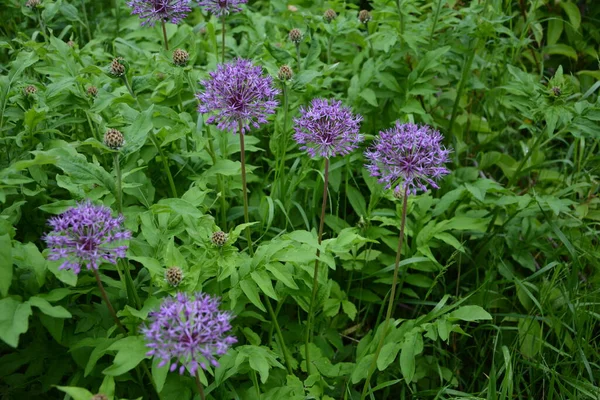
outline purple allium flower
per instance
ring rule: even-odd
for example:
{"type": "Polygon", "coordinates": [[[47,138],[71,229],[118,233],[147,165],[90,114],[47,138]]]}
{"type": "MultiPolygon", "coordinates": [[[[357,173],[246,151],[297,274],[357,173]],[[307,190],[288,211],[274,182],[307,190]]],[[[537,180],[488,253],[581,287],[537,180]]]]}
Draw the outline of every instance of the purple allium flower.
{"type": "Polygon", "coordinates": [[[177,24],[182,20],[187,17],[187,14],[191,11],[190,0],[131,0],[126,4],[133,9],[131,14],[135,15],[137,14],[143,20],[141,24],[143,26],[145,25],[154,26],[156,22],[163,21],[177,24]]]}
{"type": "Polygon", "coordinates": [[[402,124],[397,121],[395,127],[380,132],[373,145],[364,155],[371,161],[366,167],[374,177],[379,177],[378,182],[386,184],[386,190],[396,184],[395,191],[399,192],[400,186],[396,182],[402,178],[402,188],[415,195],[418,190],[427,191],[426,183],[437,189],[436,180],[449,173],[449,170],[442,165],[448,161],[448,156],[451,150],[445,148],[442,143],[443,137],[440,132],[426,125],[420,126],[412,123],[402,124]]]}
{"type": "Polygon", "coordinates": [[[219,17],[229,14],[233,12],[239,12],[243,9],[238,5],[247,3],[247,0],[199,0],[198,2],[199,6],[202,6],[207,11],[219,17]]]}
{"type": "Polygon", "coordinates": [[[251,125],[257,128],[267,122],[266,118],[268,114],[273,114],[278,103],[275,96],[280,92],[273,87],[271,76],[262,76],[262,67],[253,65],[251,61],[239,58],[235,62],[218,65],[217,70],[210,73],[210,79],[200,82],[205,88],[204,92],[196,95],[200,103],[198,113],[215,113],[207,119],[207,123],[216,122],[218,129],[230,131],[234,133],[238,130],[238,123],[242,125],[242,133],[246,132],[251,125]]]}
{"type": "Polygon", "coordinates": [[[309,108],[300,107],[301,117],[293,119],[296,124],[294,138],[301,145],[301,149],[307,151],[311,157],[321,156],[327,158],[333,157],[337,155],[345,155],[357,148],[359,143],[363,141],[363,136],[359,132],[359,124],[362,119],[360,115],[353,115],[350,109],[343,106],[339,100],[313,99],[309,108]]]}
{"type": "Polygon", "coordinates": [[[214,366],[219,366],[214,355],[224,355],[232,344],[237,342],[236,337],[226,335],[231,329],[230,321],[232,317],[231,313],[219,311],[219,299],[200,292],[193,295],[182,293],[166,298],[158,310],[150,314],[150,324],[142,328],[141,332],[146,336],[147,346],[151,349],[146,355],[158,357],[161,361],[159,367],[170,364],[170,371],[174,371],[178,367],[181,375],[187,368],[193,377],[199,367],[207,370],[207,361],[214,366]]]}
{"type": "Polygon", "coordinates": [[[66,259],[58,269],[71,269],[75,274],[79,273],[83,264],[89,269],[97,270],[102,261],[116,265],[118,257],[125,257],[128,245],[114,246],[114,243],[131,237],[131,232],[122,229],[123,215],[113,219],[110,209],[104,206],[96,206],[89,200],[79,204],[60,215],[49,220],[49,224],[54,230],[43,237],[50,249],[50,254],[48,258],[53,261],[66,259]]]}

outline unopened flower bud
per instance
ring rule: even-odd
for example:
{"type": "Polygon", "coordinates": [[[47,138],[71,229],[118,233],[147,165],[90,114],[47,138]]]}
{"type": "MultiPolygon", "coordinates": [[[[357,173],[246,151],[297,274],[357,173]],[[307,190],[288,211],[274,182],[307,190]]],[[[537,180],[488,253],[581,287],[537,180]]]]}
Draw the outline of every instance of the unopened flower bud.
{"type": "Polygon", "coordinates": [[[228,236],[227,234],[222,231],[217,231],[212,234],[211,241],[215,246],[221,247],[226,243],[228,236]]]}
{"type": "Polygon", "coordinates": [[[358,18],[361,23],[365,24],[371,20],[372,19],[371,15],[368,10],[361,10],[358,15],[358,18]]]}
{"type": "Polygon", "coordinates": [[[39,1],[41,0],[28,0],[25,5],[30,8],[35,8],[39,6],[41,2],[39,1]]]}
{"type": "Polygon", "coordinates": [[[329,23],[335,19],[336,17],[337,19],[337,14],[333,9],[329,9],[325,11],[324,15],[324,19],[329,23]]]}
{"type": "Polygon", "coordinates": [[[69,40],[67,43],[68,46],[72,48],[75,46],[75,42],[73,40],[69,40]]]}
{"type": "Polygon", "coordinates": [[[112,60],[110,67],[110,74],[116,77],[120,77],[124,75],[126,71],[126,67],[124,63],[124,59],[120,57],[118,57],[112,60]]]}
{"type": "Polygon", "coordinates": [[[24,88],[24,95],[27,96],[32,96],[36,94],[37,92],[37,87],[33,85],[29,85],[24,88]]]}
{"type": "Polygon", "coordinates": [[[278,74],[278,78],[283,81],[287,81],[293,78],[293,72],[291,68],[287,65],[284,65],[280,67],[278,74]]]}
{"type": "Polygon", "coordinates": [[[165,279],[168,284],[173,287],[177,287],[182,281],[184,276],[183,277],[183,272],[181,268],[176,266],[173,266],[166,269],[165,274],[165,279]]]}
{"type": "Polygon", "coordinates": [[[298,8],[296,6],[292,5],[288,5],[287,8],[289,11],[294,12],[298,11],[298,8]]]}
{"type": "Polygon", "coordinates": [[[96,97],[98,93],[98,91],[97,87],[93,86],[89,86],[86,91],[88,95],[92,97],[96,97]]]}
{"type": "Polygon", "coordinates": [[[189,59],[189,54],[185,50],[179,49],[175,49],[173,53],[173,63],[178,66],[185,66],[187,63],[189,59]]]}
{"type": "Polygon", "coordinates": [[[553,95],[554,93],[554,96],[558,97],[560,96],[562,92],[560,88],[555,86],[556,87],[552,87],[552,90],[551,88],[553,95]]]}
{"type": "Polygon", "coordinates": [[[302,41],[303,37],[303,35],[301,31],[299,29],[295,28],[289,31],[289,40],[294,43],[297,44],[298,44],[302,41]]]}
{"type": "Polygon", "coordinates": [[[108,147],[114,150],[118,150],[123,146],[124,142],[124,136],[120,131],[116,129],[111,128],[106,131],[104,138],[104,144],[108,147]]]}

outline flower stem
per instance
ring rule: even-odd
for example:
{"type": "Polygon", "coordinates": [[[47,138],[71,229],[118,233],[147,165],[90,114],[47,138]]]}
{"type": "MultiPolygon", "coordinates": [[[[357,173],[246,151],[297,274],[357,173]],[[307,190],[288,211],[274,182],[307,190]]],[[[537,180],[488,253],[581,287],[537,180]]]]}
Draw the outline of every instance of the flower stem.
{"type": "Polygon", "coordinates": [[[330,65],[331,65],[331,55],[333,39],[331,35],[330,35],[328,39],[327,54],[327,64],[330,65]]]}
{"type": "MultiPolygon", "coordinates": [[[[305,351],[307,372],[310,376],[311,368],[309,350],[309,344],[312,340],[314,317],[314,309],[316,297],[318,290],[318,277],[320,249],[317,248],[314,268],[313,285],[311,299],[309,305],[305,341],[305,351]]],[[[318,235],[318,244],[321,244],[324,227],[324,223],[327,201],[329,173],[329,158],[325,158],[323,198],[318,235]]]]}
{"type": "Polygon", "coordinates": [[[279,187],[278,198],[283,200],[284,196],[285,180],[281,178],[284,173],[285,165],[285,161],[287,150],[289,137],[287,132],[289,104],[289,100],[287,84],[286,82],[282,82],[282,92],[283,102],[284,118],[282,130],[278,141],[281,147],[278,150],[279,153],[278,158],[278,165],[275,172],[275,182],[279,183],[279,187]]]}
{"type": "Polygon", "coordinates": [[[127,331],[118,318],[104,288],[97,270],[96,269],[92,269],[96,279],[101,295],[106,304],[113,319],[118,327],[125,333],[127,333],[127,331]]]}
{"type": "Polygon", "coordinates": [[[114,163],[114,167],[116,179],[116,191],[117,209],[120,215],[122,213],[123,204],[122,199],[122,179],[120,165],[119,156],[119,152],[115,152],[113,155],[114,163]]]}
{"type": "MultiPolygon", "coordinates": [[[[225,186],[222,175],[217,173],[216,177],[217,181],[217,185],[221,194],[220,198],[221,202],[221,226],[222,230],[227,231],[227,219],[226,215],[227,205],[225,195],[225,186]]],[[[209,149],[209,153],[212,160],[214,166],[217,161],[212,142],[211,130],[209,125],[206,125],[207,135],[207,140],[209,149]]]]}
{"type": "Polygon", "coordinates": [[[296,53],[298,68],[298,72],[302,71],[301,70],[301,63],[300,48],[300,44],[298,43],[297,42],[295,46],[296,48],[296,53]]]}
{"type": "MultiPolygon", "coordinates": [[[[243,189],[244,213],[244,219],[246,224],[249,223],[248,204],[247,186],[246,175],[245,154],[244,135],[242,131],[242,123],[243,122],[239,121],[239,134],[240,140],[241,162],[242,185],[243,189]]],[[[252,244],[250,228],[246,226],[246,236],[250,255],[253,256],[254,253],[252,244]]]]}
{"type": "Polygon", "coordinates": [[[168,42],[166,28],[166,24],[164,20],[162,20],[162,29],[164,42],[165,50],[169,51],[168,42]]]}
{"type": "Polygon", "coordinates": [[[275,329],[279,344],[282,350],[286,366],[289,374],[293,376],[293,369],[292,369],[287,347],[286,347],[283,335],[277,320],[277,317],[274,311],[270,302],[269,298],[265,295],[265,301],[267,305],[267,309],[270,315],[273,325],[275,329]]]}
{"type": "Polygon", "coordinates": [[[173,178],[169,167],[168,162],[161,147],[156,140],[153,133],[150,133],[149,136],[157,149],[162,160],[165,173],[168,179],[171,191],[172,198],[178,198],[177,192],[173,178]]]}
{"type": "Polygon", "coordinates": [[[222,63],[225,63],[225,34],[226,30],[225,25],[225,15],[224,15],[221,17],[222,21],[222,63]]]}
{"type": "Polygon", "coordinates": [[[205,400],[205,396],[204,391],[202,385],[200,381],[199,373],[200,372],[196,371],[195,378],[196,384],[201,400],[205,400]]]}
{"type": "Polygon", "coordinates": [[[134,99],[136,99],[136,97],[133,91],[126,74],[123,75],[123,80],[129,92],[134,99]]]}
{"type": "MultiPolygon", "coordinates": [[[[402,214],[398,245],[395,262],[395,266],[391,291],[388,304],[384,325],[378,345],[373,359],[370,366],[360,400],[365,400],[367,394],[370,382],[370,379],[376,367],[378,357],[382,348],[389,329],[391,314],[394,307],[396,288],[398,285],[398,278],[399,266],[403,242],[407,210],[408,188],[405,188],[403,199],[402,214]]],[[[402,278],[399,287],[399,292],[401,292],[406,274],[407,266],[403,271],[402,278]]]]}

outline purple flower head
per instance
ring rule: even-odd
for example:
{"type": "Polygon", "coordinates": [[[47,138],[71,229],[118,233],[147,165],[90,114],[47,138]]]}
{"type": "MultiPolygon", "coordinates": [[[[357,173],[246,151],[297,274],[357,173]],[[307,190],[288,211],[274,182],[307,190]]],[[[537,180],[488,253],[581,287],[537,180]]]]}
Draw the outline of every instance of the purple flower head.
{"type": "Polygon", "coordinates": [[[199,6],[204,7],[205,10],[219,17],[229,14],[233,12],[239,12],[243,9],[238,5],[247,3],[247,0],[199,0],[198,2],[199,6]]]}
{"type": "Polygon", "coordinates": [[[373,177],[379,177],[378,182],[386,184],[386,190],[396,184],[395,191],[399,193],[400,187],[396,181],[402,180],[402,188],[415,195],[418,190],[427,191],[426,184],[430,184],[433,188],[439,188],[435,181],[450,172],[444,165],[448,160],[448,156],[451,150],[445,148],[442,143],[443,137],[440,132],[426,125],[421,126],[409,123],[403,124],[397,121],[395,127],[380,132],[373,145],[364,155],[371,161],[366,167],[373,177]]]}
{"type": "Polygon", "coordinates": [[[187,17],[187,14],[191,11],[190,0],[131,0],[126,4],[133,9],[131,14],[135,15],[137,14],[143,20],[141,24],[143,26],[147,25],[154,26],[156,22],[170,22],[174,24],[178,24],[182,20],[187,17]]]}
{"type": "Polygon", "coordinates": [[[89,269],[98,269],[100,263],[105,262],[116,264],[119,257],[125,257],[128,245],[115,246],[114,243],[131,237],[131,232],[121,228],[125,217],[112,218],[110,209],[104,206],[96,206],[89,200],[78,204],[57,217],[53,217],[47,222],[54,229],[43,238],[50,249],[49,259],[54,261],[63,259],[65,260],[59,269],[71,269],[77,275],[80,271],[83,264],[89,269]]]}
{"type": "Polygon", "coordinates": [[[343,106],[339,100],[313,99],[309,108],[300,107],[301,117],[293,119],[296,124],[294,138],[301,145],[301,149],[307,151],[311,157],[321,156],[327,158],[333,157],[339,154],[344,156],[357,148],[359,143],[363,141],[363,136],[359,132],[359,124],[363,117],[353,115],[350,109],[343,106]]]}
{"type": "Polygon", "coordinates": [[[253,65],[251,61],[239,58],[235,62],[218,65],[217,70],[210,73],[210,79],[200,82],[205,88],[204,92],[196,95],[200,103],[197,111],[201,113],[214,113],[207,119],[207,123],[216,123],[218,129],[230,131],[234,133],[238,130],[238,125],[241,124],[243,134],[250,129],[250,125],[256,128],[267,122],[266,115],[273,114],[278,103],[275,96],[280,92],[273,87],[271,76],[262,76],[262,67],[253,65]]]}
{"type": "Polygon", "coordinates": [[[151,349],[146,355],[155,356],[161,359],[159,367],[170,364],[170,371],[174,371],[179,365],[179,373],[183,374],[186,368],[193,377],[199,367],[207,370],[207,363],[218,367],[215,355],[220,356],[225,354],[231,345],[237,342],[236,338],[227,334],[231,329],[230,321],[232,317],[230,313],[219,310],[219,299],[199,292],[194,295],[179,293],[175,296],[166,298],[158,310],[150,314],[150,322],[148,326],[143,327],[141,331],[146,336],[147,346],[151,349]]]}

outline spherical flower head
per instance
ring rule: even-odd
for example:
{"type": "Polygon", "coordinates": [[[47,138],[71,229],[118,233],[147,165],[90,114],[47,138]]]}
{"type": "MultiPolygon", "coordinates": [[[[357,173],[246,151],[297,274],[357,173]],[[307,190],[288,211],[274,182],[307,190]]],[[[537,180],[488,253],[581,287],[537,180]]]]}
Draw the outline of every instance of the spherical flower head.
{"type": "Polygon", "coordinates": [[[214,114],[207,119],[207,123],[216,123],[219,130],[226,130],[234,133],[239,130],[238,124],[241,126],[242,134],[249,130],[251,125],[256,128],[267,122],[266,116],[273,114],[278,103],[275,97],[279,92],[273,85],[271,77],[262,75],[262,67],[253,65],[251,61],[239,58],[235,62],[218,65],[217,70],[210,73],[210,78],[200,83],[205,87],[205,91],[196,95],[199,100],[198,112],[203,114],[208,113],[214,114]]]}
{"type": "Polygon", "coordinates": [[[291,80],[293,76],[293,72],[291,68],[287,65],[282,65],[284,66],[281,66],[278,72],[278,79],[282,81],[286,81],[291,80]]]}
{"type": "Polygon", "coordinates": [[[340,101],[323,99],[313,99],[309,108],[300,107],[300,117],[294,119],[295,128],[294,140],[301,145],[301,149],[307,151],[312,158],[319,156],[329,158],[338,155],[346,155],[356,148],[365,139],[359,132],[359,128],[362,117],[358,115],[354,115],[348,107],[344,107],[340,101]]]}
{"type": "Polygon", "coordinates": [[[38,89],[37,88],[37,87],[33,85],[29,85],[25,87],[23,91],[24,91],[24,95],[28,97],[28,96],[32,96],[36,94],[38,89]]]}
{"type": "Polygon", "coordinates": [[[142,19],[141,25],[154,26],[156,22],[169,22],[176,24],[186,18],[191,9],[191,0],[131,0],[126,4],[133,9],[131,13],[133,15],[139,15],[139,18],[142,19]]]}
{"type": "Polygon", "coordinates": [[[228,236],[225,232],[221,231],[217,231],[213,233],[211,237],[211,241],[215,246],[220,247],[224,246],[227,241],[228,237],[228,236]]]}
{"type": "Polygon", "coordinates": [[[110,74],[116,77],[120,77],[124,75],[126,71],[126,67],[124,59],[122,57],[118,57],[114,59],[113,59],[110,65],[110,74]]]}
{"type": "Polygon", "coordinates": [[[175,49],[172,56],[173,60],[173,63],[178,66],[185,66],[187,63],[189,59],[189,55],[187,51],[180,49],[175,49]]]}
{"type": "Polygon", "coordinates": [[[54,229],[43,238],[50,249],[49,259],[54,261],[63,259],[65,260],[59,269],[70,269],[77,275],[80,271],[83,264],[88,269],[97,270],[101,262],[116,264],[119,257],[125,257],[128,245],[115,246],[115,243],[131,238],[131,233],[123,229],[122,225],[124,220],[123,215],[116,218],[111,217],[111,210],[107,207],[94,205],[89,200],[79,204],[56,217],[51,218],[48,223],[54,229]]]}
{"type": "Polygon", "coordinates": [[[324,14],[324,18],[327,23],[331,23],[336,17],[337,19],[337,13],[332,9],[327,9],[324,14]]]}
{"type": "Polygon", "coordinates": [[[120,149],[123,145],[125,141],[124,136],[119,130],[113,128],[109,128],[106,132],[103,139],[105,145],[110,148],[114,150],[120,149]]]}
{"type": "Polygon", "coordinates": [[[25,5],[30,8],[35,8],[40,6],[41,2],[40,0],[28,0],[25,5]]]}
{"type": "Polygon", "coordinates": [[[184,277],[182,269],[176,266],[172,266],[172,267],[167,268],[165,272],[165,280],[169,285],[173,287],[177,287],[183,280],[184,277]]]}
{"type": "Polygon", "coordinates": [[[242,8],[238,5],[247,3],[247,0],[199,0],[198,2],[199,6],[203,7],[205,11],[209,12],[219,17],[233,13],[242,11],[242,8]]]}
{"type": "Polygon", "coordinates": [[[448,160],[449,150],[442,145],[443,137],[440,132],[426,125],[420,126],[412,123],[402,124],[397,121],[395,127],[380,132],[373,145],[365,154],[370,163],[366,167],[372,176],[377,177],[380,183],[385,183],[386,190],[395,185],[395,192],[399,192],[400,186],[410,194],[416,194],[418,190],[427,191],[427,183],[434,188],[439,188],[436,181],[450,171],[443,166],[448,160]],[[398,180],[402,180],[402,185],[398,185],[398,180]]]}
{"type": "Polygon", "coordinates": [[[369,22],[372,18],[371,15],[368,10],[361,10],[358,15],[358,18],[361,23],[365,24],[369,22]]]}
{"type": "Polygon", "coordinates": [[[291,29],[288,35],[289,40],[294,43],[297,44],[298,44],[302,41],[303,37],[303,35],[301,31],[299,29],[295,28],[293,29],[291,29]]]}
{"type": "Polygon", "coordinates": [[[96,97],[98,93],[98,91],[97,87],[93,86],[89,86],[86,90],[87,94],[91,97],[96,97]]]}
{"type": "Polygon", "coordinates": [[[232,328],[230,322],[232,318],[230,313],[219,310],[219,299],[203,293],[197,293],[193,295],[178,293],[177,295],[166,298],[162,303],[159,309],[149,315],[149,324],[140,331],[146,336],[147,346],[151,350],[146,354],[160,359],[159,367],[170,364],[170,371],[175,371],[179,366],[179,373],[183,374],[186,368],[194,377],[198,368],[207,369],[209,364],[216,367],[218,363],[215,356],[225,355],[231,345],[237,342],[236,338],[227,334],[232,328]]]}

